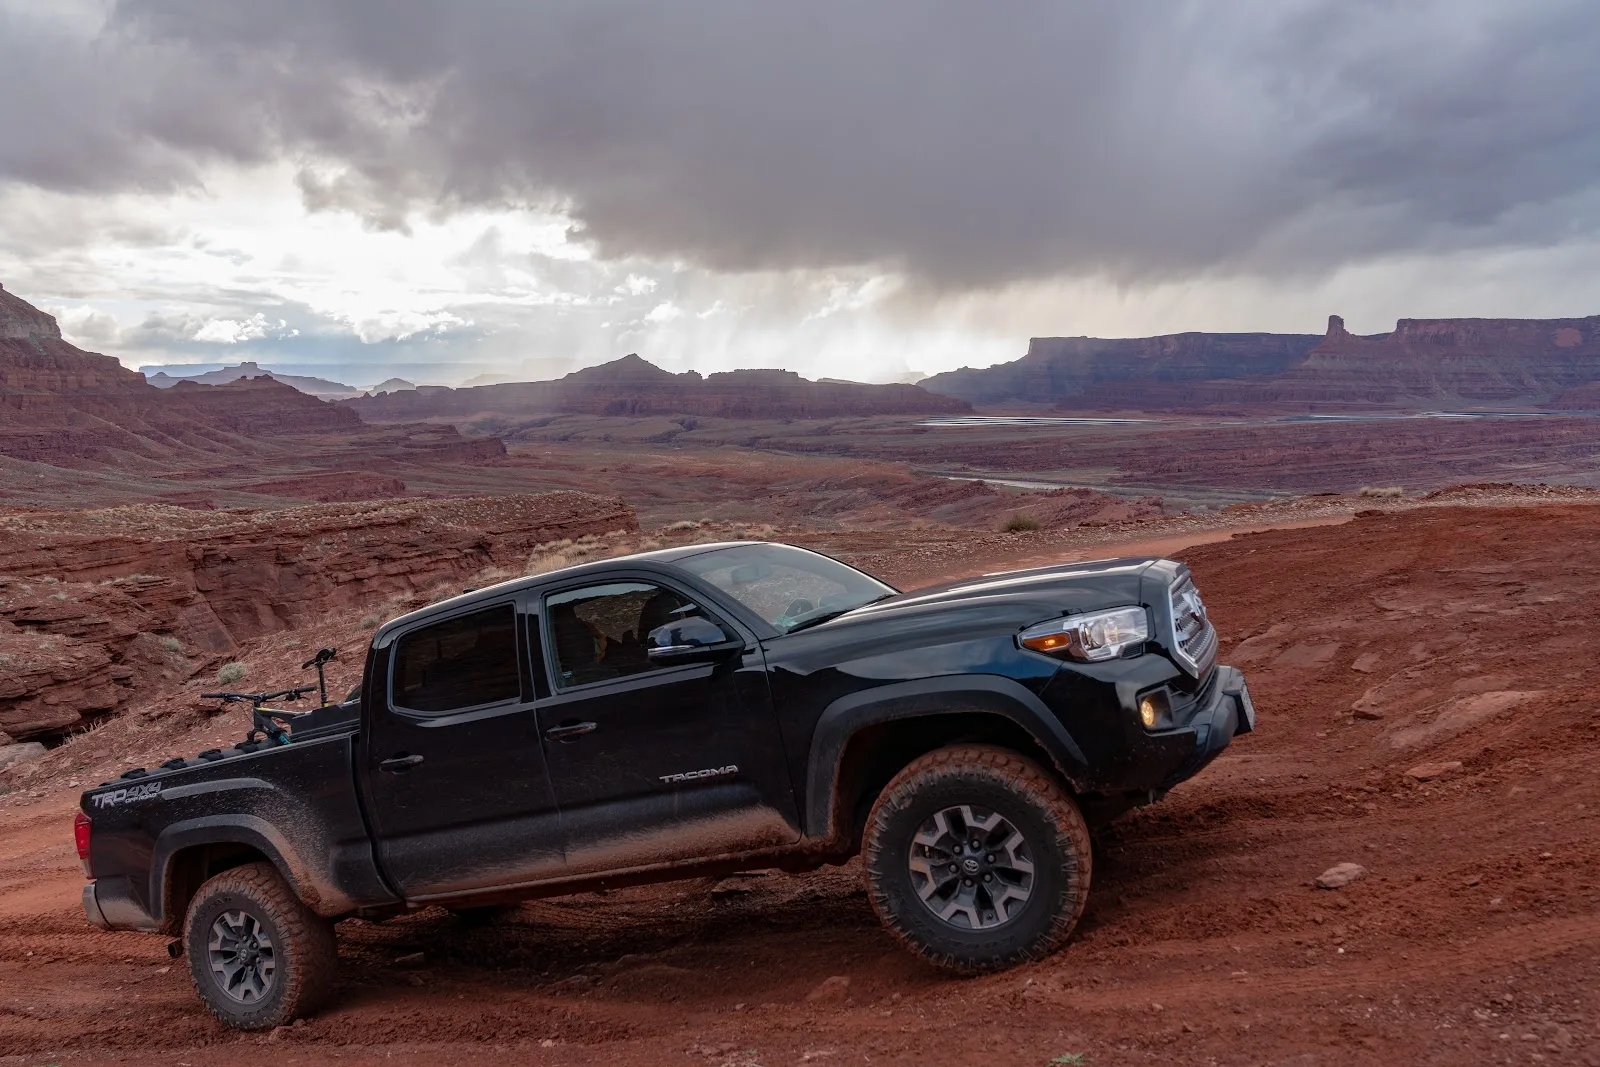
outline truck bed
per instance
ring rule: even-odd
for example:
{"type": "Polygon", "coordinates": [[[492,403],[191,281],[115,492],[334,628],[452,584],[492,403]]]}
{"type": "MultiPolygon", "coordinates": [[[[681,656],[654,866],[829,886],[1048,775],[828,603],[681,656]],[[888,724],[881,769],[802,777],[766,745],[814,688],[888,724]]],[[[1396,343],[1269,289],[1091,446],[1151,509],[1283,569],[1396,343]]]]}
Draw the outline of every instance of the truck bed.
{"type": "Polygon", "coordinates": [[[95,880],[85,887],[85,908],[111,926],[173,931],[183,916],[170,914],[162,893],[169,868],[188,877],[238,858],[220,853],[218,842],[244,842],[288,874],[302,898],[318,913],[331,916],[396,899],[380,877],[355,786],[358,704],[320,708],[298,723],[287,746],[261,740],[169,760],[154,769],[136,768],[86,793],[86,809],[93,825],[89,868],[95,880]]]}

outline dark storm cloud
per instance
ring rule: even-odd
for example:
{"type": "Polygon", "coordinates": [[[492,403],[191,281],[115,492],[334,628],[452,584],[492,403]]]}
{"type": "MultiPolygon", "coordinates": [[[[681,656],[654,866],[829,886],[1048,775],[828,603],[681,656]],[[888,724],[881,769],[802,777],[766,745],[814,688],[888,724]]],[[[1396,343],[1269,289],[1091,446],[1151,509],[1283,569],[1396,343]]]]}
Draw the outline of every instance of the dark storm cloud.
{"type": "Polygon", "coordinates": [[[407,209],[538,203],[565,207],[602,255],[674,258],[720,270],[874,264],[938,286],[977,287],[1048,275],[1104,275],[1127,281],[1227,272],[1314,270],[1398,252],[1544,244],[1595,233],[1600,179],[1600,10],[1589,0],[1519,1],[1281,0],[1080,4],[939,2],[805,3],[454,0],[124,0],[95,40],[51,43],[65,59],[46,60],[14,31],[0,36],[0,79],[35,77],[42,111],[0,120],[0,172],[44,185],[83,189],[184,182],[199,159],[305,158],[300,188],[309,206],[357,210],[378,226],[402,226],[407,209]]]}

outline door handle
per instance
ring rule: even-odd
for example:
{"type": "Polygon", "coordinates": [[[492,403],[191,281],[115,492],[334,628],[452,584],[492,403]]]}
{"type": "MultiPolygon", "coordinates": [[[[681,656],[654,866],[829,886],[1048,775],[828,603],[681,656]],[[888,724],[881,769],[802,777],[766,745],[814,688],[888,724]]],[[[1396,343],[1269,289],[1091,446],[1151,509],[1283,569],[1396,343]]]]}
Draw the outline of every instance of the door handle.
{"type": "Polygon", "coordinates": [[[547,739],[555,741],[569,741],[598,729],[598,724],[591,721],[584,722],[570,722],[548,729],[544,735],[547,739]]]}
{"type": "Polygon", "coordinates": [[[412,755],[399,756],[383,760],[378,765],[381,770],[392,773],[404,773],[424,762],[424,756],[414,754],[412,755]]]}

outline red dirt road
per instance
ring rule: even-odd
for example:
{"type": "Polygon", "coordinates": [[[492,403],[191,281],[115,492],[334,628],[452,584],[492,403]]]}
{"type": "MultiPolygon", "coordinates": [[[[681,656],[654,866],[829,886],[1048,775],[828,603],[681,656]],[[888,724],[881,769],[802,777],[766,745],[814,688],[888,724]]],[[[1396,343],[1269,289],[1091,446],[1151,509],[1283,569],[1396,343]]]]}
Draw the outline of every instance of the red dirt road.
{"type": "MultiPolygon", "coordinates": [[[[159,936],[97,933],[82,920],[69,820],[77,791],[58,777],[0,798],[0,1064],[436,1064],[500,1062],[589,1065],[968,1064],[1600,1064],[1600,664],[1593,627],[1600,592],[1600,507],[1428,508],[1323,527],[1249,534],[1184,550],[1227,640],[1223,657],[1248,671],[1262,726],[1161,804],[1123,819],[1100,838],[1089,910],[1068,949],[1042,963],[985,979],[948,980],[903,955],[874,922],[855,869],[686,883],[528,904],[507,921],[476,928],[434,911],[386,924],[342,923],[343,977],[338,1001],[316,1018],[272,1035],[235,1035],[209,1019],[159,936]],[[1336,892],[1312,887],[1318,873],[1345,860],[1366,866],[1368,877],[1336,892]],[[1440,760],[1463,764],[1442,778],[1418,784],[1405,770],[1440,760]],[[833,999],[807,1000],[830,975],[850,979],[833,999]],[[418,951],[426,963],[407,969],[394,961],[418,951]]],[[[202,736],[152,724],[174,752],[202,736]]]]}

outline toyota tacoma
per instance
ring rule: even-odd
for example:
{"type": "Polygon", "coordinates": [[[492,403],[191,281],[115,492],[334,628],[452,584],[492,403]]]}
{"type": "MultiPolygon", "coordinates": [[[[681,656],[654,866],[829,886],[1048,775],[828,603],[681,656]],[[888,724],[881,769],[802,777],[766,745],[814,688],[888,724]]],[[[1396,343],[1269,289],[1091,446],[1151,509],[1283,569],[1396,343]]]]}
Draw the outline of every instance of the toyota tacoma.
{"type": "Polygon", "coordinates": [[[305,714],[262,713],[246,742],[124,774],[84,793],[75,833],[87,877],[83,905],[95,925],[168,934],[213,1014],[242,1030],[280,1025],[315,1009],[334,988],[335,920],[356,915],[376,920],[429,905],[475,910],[543,896],[765,868],[801,871],[861,856],[871,903],[895,939],[936,966],[967,974],[1037,959],[1064,944],[1084,907],[1091,880],[1090,827],[1164,795],[1256,723],[1242,673],[1215,663],[1218,640],[1187,567],[1170,559],[1118,559],[1012,571],[905,593],[826,555],[775,543],[743,542],[673,548],[596,562],[473,591],[387,622],[374,633],[358,693],[305,714]]]}

